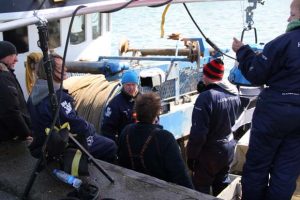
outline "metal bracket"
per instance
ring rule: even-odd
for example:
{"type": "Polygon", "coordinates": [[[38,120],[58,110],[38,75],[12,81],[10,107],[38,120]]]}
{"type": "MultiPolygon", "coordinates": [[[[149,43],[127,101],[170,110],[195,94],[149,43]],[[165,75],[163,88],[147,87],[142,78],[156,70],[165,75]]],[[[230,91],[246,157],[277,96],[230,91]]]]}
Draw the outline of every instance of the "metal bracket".
{"type": "Polygon", "coordinates": [[[254,25],[253,14],[253,10],[256,9],[257,5],[257,3],[261,3],[259,4],[264,5],[265,0],[248,0],[249,3],[253,3],[252,5],[247,7],[245,11],[246,11],[246,19],[247,27],[244,29],[249,30],[253,29],[252,28],[253,23],[254,25]]]}

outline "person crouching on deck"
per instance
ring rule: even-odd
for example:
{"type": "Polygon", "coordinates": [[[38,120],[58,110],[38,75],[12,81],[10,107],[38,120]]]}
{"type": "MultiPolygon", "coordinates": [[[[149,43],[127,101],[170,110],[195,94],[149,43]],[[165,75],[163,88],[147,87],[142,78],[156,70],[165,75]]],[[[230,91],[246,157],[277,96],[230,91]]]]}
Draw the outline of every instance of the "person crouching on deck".
{"type": "MultiPolygon", "coordinates": [[[[74,99],[68,94],[67,90],[63,90],[62,93],[61,100],[59,103],[59,120],[60,124],[69,123],[71,133],[85,136],[87,144],[87,149],[95,158],[112,162],[114,160],[117,148],[115,142],[105,137],[98,135],[93,125],[78,115],[74,108],[74,99]]],[[[38,79],[33,88],[27,103],[33,123],[33,134],[34,138],[33,142],[29,147],[33,156],[37,157],[41,156],[41,149],[46,137],[45,129],[50,127],[53,119],[53,112],[48,90],[47,77],[43,65],[43,61],[42,59],[37,70],[37,75],[38,79]]],[[[53,71],[53,81],[54,89],[56,92],[58,98],[61,90],[59,90],[61,79],[62,63],[63,61],[61,56],[57,54],[51,54],[50,59],[52,63],[53,71]]],[[[63,81],[67,78],[66,69],[64,72],[63,81]]]]}
{"type": "Polygon", "coordinates": [[[205,90],[200,93],[195,103],[192,115],[192,125],[187,146],[187,160],[189,169],[192,171],[192,178],[195,189],[201,192],[209,194],[211,186],[214,197],[217,195],[230,183],[229,176],[229,166],[233,159],[235,144],[231,130],[238,116],[240,109],[240,100],[238,96],[226,90],[221,86],[224,70],[224,65],[221,59],[214,59],[203,67],[203,82],[205,85],[205,90]]]}
{"type": "Polygon", "coordinates": [[[136,111],[138,123],[133,123],[126,126],[121,133],[119,141],[119,164],[124,167],[143,173],[153,176],[160,179],[190,188],[193,188],[191,180],[187,173],[187,171],[180,152],[179,147],[172,133],[166,130],[161,126],[155,123],[161,109],[161,101],[159,96],[155,93],[150,93],[140,94],[136,99],[134,110],[136,111]]]}

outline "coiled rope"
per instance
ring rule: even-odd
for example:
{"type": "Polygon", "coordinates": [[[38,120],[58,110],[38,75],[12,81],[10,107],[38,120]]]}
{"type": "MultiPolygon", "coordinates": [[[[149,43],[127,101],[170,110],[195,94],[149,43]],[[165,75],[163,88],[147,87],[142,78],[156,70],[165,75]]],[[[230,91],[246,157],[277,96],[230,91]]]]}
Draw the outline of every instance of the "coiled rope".
{"type": "Polygon", "coordinates": [[[106,80],[104,75],[92,75],[89,74],[81,76],[73,76],[69,78],[64,81],[64,88],[68,89],[69,94],[75,99],[75,108],[79,115],[94,125],[98,133],[100,133],[102,115],[106,106],[106,102],[118,92],[117,87],[118,89],[119,81],[110,82],[106,80]]]}

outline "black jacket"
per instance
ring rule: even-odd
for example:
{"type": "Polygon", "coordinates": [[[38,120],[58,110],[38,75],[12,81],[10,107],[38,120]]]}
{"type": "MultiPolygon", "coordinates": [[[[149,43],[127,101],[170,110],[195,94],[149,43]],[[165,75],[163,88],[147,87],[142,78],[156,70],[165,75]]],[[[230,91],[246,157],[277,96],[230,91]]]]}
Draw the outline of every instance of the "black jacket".
{"type": "Polygon", "coordinates": [[[0,107],[0,141],[7,140],[17,137],[22,140],[31,134],[31,125],[30,116],[27,109],[25,99],[22,90],[16,77],[14,73],[7,68],[3,63],[0,63],[0,107]]]}
{"type": "Polygon", "coordinates": [[[166,130],[162,129],[162,126],[151,124],[142,123],[138,122],[140,123],[127,125],[122,132],[120,137],[119,144],[119,162],[121,166],[141,172],[169,182],[172,182],[189,188],[193,188],[190,177],[188,175],[182,158],[180,152],[179,147],[174,137],[171,133],[166,130]],[[132,154],[139,154],[143,146],[147,139],[154,129],[156,129],[154,133],[153,137],[145,150],[143,158],[146,169],[142,166],[140,160],[134,159],[134,169],[132,166],[131,160],[129,154],[127,143],[127,135],[129,135],[129,142],[132,154]]]}

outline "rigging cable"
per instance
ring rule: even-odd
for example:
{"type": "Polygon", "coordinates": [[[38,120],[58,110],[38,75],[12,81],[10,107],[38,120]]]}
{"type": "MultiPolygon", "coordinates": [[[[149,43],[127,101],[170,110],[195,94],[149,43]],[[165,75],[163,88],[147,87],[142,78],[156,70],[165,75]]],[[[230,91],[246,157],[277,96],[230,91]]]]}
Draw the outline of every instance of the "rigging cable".
{"type": "Polygon", "coordinates": [[[37,10],[40,10],[44,4],[46,0],[43,0],[43,1],[40,5],[37,10]]]}
{"type": "MultiPolygon", "coordinates": [[[[63,60],[61,74],[61,80],[62,80],[60,84],[60,89],[59,98],[58,102],[61,102],[62,92],[63,82],[64,68],[66,55],[69,41],[71,29],[73,24],[74,18],[78,10],[85,7],[86,6],[78,6],[72,14],[72,16],[68,32],[67,36],[66,43],[63,56],[63,60]]],[[[49,133],[53,131],[54,128],[59,117],[59,113],[60,107],[58,106],[55,111],[55,112],[52,123],[51,124],[49,133]]],[[[45,154],[46,146],[48,142],[49,141],[45,141],[45,142],[42,148],[42,153],[44,158],[45,158],[45,154]]],[[[49,140],[49,137],[46,137],[46,140],[49,140]]]]}
{"type": "Polygon", "coordinates": [[[128,2],[121,6],[117,8],[102,12],[105,13],[111,13],[116,12],[125,8],[129,5],[135,1],[137,0],[132,0],[128,2]]]}
{"type": "MultiPolygon", "coordinates": [[[[81,9],[86,7],[87,6],[80,5],[73,11],[69,27],[66,39],[66,41],[63,56],[62,68],[61,73],[61,81],[59,91],[60,91],[59,95],[59,99],[58,102],[61,102],[62,95],[63,83],[64,72],[65,64],[66,57],[68,48],[70,35],[73,24],[73,22],[77,12],[81,9]]],[[[57,118],[58,118],[59,112],[59,107],[58,107],[55,114],[56,120],[54,117],[53,124],[55,126],[57,118]]]]}
{"type": "Polygon", "coordinates": [[[245,27],[245,17],[244,13],[245,9],[245,1],[244,0],[240,0],[240,10],[242,18],[242,26],[245,27]]]}
{"type": "Polygon", "coordinates": [[[229,54],[224,53],[218,48],[216,44],[215,44],[208,38],[206,36],[202,31],[194,19],[190,12],[185,3],[183,3],[184,6],[188,14],[195,25],[201,34],[204,38],[207,43],[215,50],[225,56],[234,60],[237,60],[233,57],[228,55],[229,54]]]}
{"type": "MultiPolygon", "coordinates": [[[[73,22],[77,12],[81,9],[85,7],[87,7],[82,5],[76,8],[72,14],[71,20],[70,23],[69,28],[66,39],[66,42],[63,55],[63,59],[61,75],[61,80],[63,80],[65,64],[66,57],[68,48],[69,41],[72,25],[73,27],[73,22]]],[[[50,133],[54,128],[56,123],[59,117],[59,106],[55,111],[54,117],[50,127],[50,133]]],[[[114,9],[104,12],[105,13],[109,13],[118,11],[126,7],[130,4],[136,0],[132,0],[118,8],[114,9]]],[[[60,90],[58,103],[59,102],[61,101],[63,84],[63,81],[60,84],[60,90]]],[[[46,0],[43,0],[43,1],[39,7],[38,10],[40,10],[44,4],[46,0]]],[[[46,148],[46,146],[42,147],[45,148],[46,148]]],[[[47,142],[44,143],[47,144],[47,142]]],[[[45,152],[44,150],[43,152],[45,152]]],[[[44,154],[43,156],[45,156],[44,154]]]]}
{"type": "MultiPolygon", "coordinates": [[[[85,7],[86,6],[78,6],[72,14],[72,16],[68,32],[67,36],[66,43],[63,56],[63,60],[61,74],[61,80],[62,80],[60,84],[60,89],[59,98],[58,102],[61,102],[62,95],[63,79],[64,74],[65,60],[68,46],[71,29],[73,24],[74,18],[78,10],[85,7]]],[[[58,106],[55,111],[55,112],[49,133],[50,131],[51,133],[54,128],[59,117],[59,113],[60,107],[58,106]]],[[[46,146],[47,142],[45,142],[42,150],[43,154],[45,153],[46,146]]],[[[49,139],[49,137],[46,138],[49,139]]],[[[45,156],[45,155],[42,156],[46,157],[45,156]]]]}
{"type": "Polygon", "coordinates": [[[171,3],[173,0],[166,0],[168,1],[155,5],[147,6],[152,8],[159,7],[160,7],[171,3]]]}
{"type": "MultiPolygon", "coordinates": [[[[63,57],[62,67],[61,74],[61,79],[60,88],[59,101],[57,102],[61,102],[62,95],[63,79],[64,75],[65,61],[69,43],[71,31],[73,24],[74,19],[78,11],[79,10],[86,7],[87,6],[81,5],[77,7],[72,14],[67,36],[66,41],[63,57]]],[[[79,147],[80,147],[79,149],[86,154],[89,158],[89,159],[100,172],[112,183],[114,183],[114,181],[96,161],[89,153],[84,147],[82,147],[80,143],[74,138],[73,138],[71,134],[69,134],[69,137],[74,139],[71,140],[79,147]]],[[[58,106],[55,113],[56,117],[56,121],[58,119],[59,111],[59,106],[58,106]]],[[[53,129],[55,125],[55,121],[53,121],[53,129]]]]}

